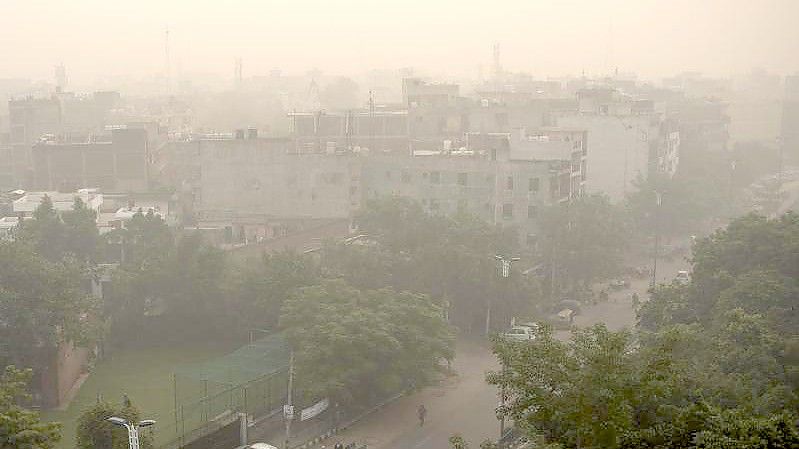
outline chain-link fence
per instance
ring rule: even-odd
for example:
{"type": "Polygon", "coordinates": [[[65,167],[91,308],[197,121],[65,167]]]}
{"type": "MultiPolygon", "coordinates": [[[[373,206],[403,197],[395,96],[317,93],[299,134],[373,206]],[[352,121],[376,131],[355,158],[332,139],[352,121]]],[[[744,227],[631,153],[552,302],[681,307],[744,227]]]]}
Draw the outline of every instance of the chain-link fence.
{"type": "Polygon", "coordinates": [[[273,334],[255,341],[225,356],[203,363],[179,368],[173,375],[173,392],[174,408],[169,416],[160,417],[156,442],[159,447],[170,448],[181,447],[196,438],[214,431],[237,418],[239,413],[245,413],[250,419],[277,413],[285,402],[289,356],[288,346],[282,334],[273,334]]]}

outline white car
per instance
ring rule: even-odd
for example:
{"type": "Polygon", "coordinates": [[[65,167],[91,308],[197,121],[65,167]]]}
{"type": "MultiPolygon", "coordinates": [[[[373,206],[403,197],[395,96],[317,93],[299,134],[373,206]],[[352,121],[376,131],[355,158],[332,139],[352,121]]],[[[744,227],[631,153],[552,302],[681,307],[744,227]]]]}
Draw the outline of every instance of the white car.
{"type": "Polygon", "coordinates": [[[689,272],[685,270],[679,270],[675,278],[675,280],[679,283],[683,285],[687,285],[690,281],[691,280],[689,272]]]}
{"type": "Polygon", "coordinates": [[[257,442],[244,446],[240,446],[235,449],[278,449],[278,448],[270,444],[261,442],[257,442]]]}
{"type": "Polygon", "coordinates": [[[528,326],[513,326],[507,331],[502,334],[502,337],[509,340],[518,341],[529,341],[535,339],[535,328],[528,326]]]}

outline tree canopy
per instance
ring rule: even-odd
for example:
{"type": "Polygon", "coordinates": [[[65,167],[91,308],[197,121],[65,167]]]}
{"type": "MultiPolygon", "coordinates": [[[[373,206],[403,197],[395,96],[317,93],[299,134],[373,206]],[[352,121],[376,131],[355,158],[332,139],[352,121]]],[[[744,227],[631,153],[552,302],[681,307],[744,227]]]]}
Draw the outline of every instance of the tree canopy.
{"type": "Polygon", "coordinates": [[[453,358],[453,334],[444,319],[442,308],[425,295],[407,292],[397,292],[389,288],[377,290],[359,290],[339,280],[329,280],[315,286],[301,288],[284,303],[280,322],[296,355],[297,377],[301,389],[311,396],[333,398],[342,403],[369,404],[375,399],[413,385],[424,385],[441,371],[443,361],[453,358]]]}
{"type": "Polygon", "coordinates": [[[0,449],[53,449],[55,445],[60,439],[60,424],[42,422],[37,412],[29,410],[19,404],[28,398],[26,387],[33,373],[29,370],[22,371],[9,364],[0,378],[0,449]]]}

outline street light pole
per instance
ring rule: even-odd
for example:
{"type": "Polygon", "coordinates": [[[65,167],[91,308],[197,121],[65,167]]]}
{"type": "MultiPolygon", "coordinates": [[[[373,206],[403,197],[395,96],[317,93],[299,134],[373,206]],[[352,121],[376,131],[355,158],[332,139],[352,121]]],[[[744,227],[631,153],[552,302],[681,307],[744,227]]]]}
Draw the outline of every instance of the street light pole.
{"type": "MultiPolygon", "coordinates": [[[[511,263],[520,260],[520,258],[516,257],[508,259],[501,255],[495,255],[495,259],[500,262],[499,276],[503,279],[507,279],[510,274],[511,263]]],[[[500,429],[499,436],[500,442],[503,437],[505,432],[505,416],[503,411],[500,416],[500,429]]],[[[504,384],[503,382],[500,393],[500,407],[504,409],[506,398],[506,393],[504,384]]],[[[490,322],[488,320],[490,315],[487,316],[486,331],[488,335],[490,322]]],[[[505,297],[505,284],[501,287],[503,294],[503,300],[505,297]]],[[[505,371],[505,367],[503,364],[503,372],[505,371]]]]}
{"type": "MultiPolygon", "coordinates": [[[[520,260],[518,257],[510,258],[506,258],[500,255],[494,255],[496,260],[500,261],[500,269],[499,273],[502,278],[509,278],[511,264],[512,262],[520,260]]],[[[485,336],[490,334],[491,317],[492,297],[493,296],[489,295],[488,300],[486,317],[485,326],[485,336]]]]}
{"type": "Polygon", "coordinates": [[[294,360],[294,353],[293,349],[290,353],[288,380],[287,403],[284,408],[285,422],[285,438],[284,449],[288,449],[289,447],[291,432],[291,426],[294,415],[293,396],[294,360]]]}
{"type": "Polygon", "coordinates": [[[131,423],[126,420],[125,419],[113,416],[106,419],[108,421],[116,425],[127,428],[129,444],[129,449],[139,449],[139,443],[138,430],[139,428],[151,426],[155,424],[155,420],[143,420],[138,423],[131,423]]]}
{"type": "Polygon", "coordinates": [[[663,193],[659,191],[655,191],[656,199],[655,222],[654,252],[653,261],[653,266],[651,283],[651,287],[654,288],[656,285],[656,277],[657,267],[659,248],[659,240],[660,236],[659,229],[660,209],[662,205],[662,197],[663,193]]]}

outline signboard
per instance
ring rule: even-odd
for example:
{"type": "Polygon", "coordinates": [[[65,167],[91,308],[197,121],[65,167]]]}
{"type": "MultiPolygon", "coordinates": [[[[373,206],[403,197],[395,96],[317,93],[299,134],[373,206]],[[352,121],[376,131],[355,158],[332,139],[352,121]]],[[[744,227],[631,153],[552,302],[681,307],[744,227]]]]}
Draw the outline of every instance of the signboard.
{"type": "Polygon", "coordinates": [[[293,419],[294,413],[294,406],[290,405],[284,405],[283,409],[284,417],[287,419],[293,419]]]}
{"type": "Polygon", "coordinates": [[[300,420],[304,421],[315,417],[326,410],[329,406],[329,399],[324,399],[309,407],[302,410],[300,420]]]}

